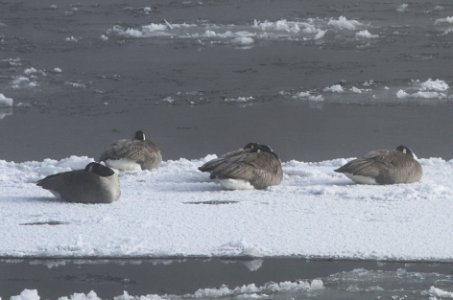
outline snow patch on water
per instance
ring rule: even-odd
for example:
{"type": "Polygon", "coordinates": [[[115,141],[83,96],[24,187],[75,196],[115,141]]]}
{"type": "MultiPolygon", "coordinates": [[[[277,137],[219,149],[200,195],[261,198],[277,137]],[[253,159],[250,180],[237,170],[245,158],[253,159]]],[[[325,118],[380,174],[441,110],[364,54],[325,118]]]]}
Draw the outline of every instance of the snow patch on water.
{"type": "Polygon", "coordinates": [[[371,33],[367,30],[361,30],[363,31],[359,31],[356,33],[356,37],[360,38],[371,39],[379,38],[379,35],[377,34],[373,34],[371,33]]]}
{"type": "Polygon", "coordinates": [[[453,16],[448,16],[450,17],[440,18],[435,20],[435,24],[446,23],[448,23],[453,24],[453,16]]]}
{"type": "Polygon", "coordinates": [[[329,92],[340,93],[344,92],[344,91],[343,87],[339,84],[334,84],[336,85],[333,85],[329,87],[324,88],[323,91],[329,92]]]}
{"type": "Polygon", "coordinates": [[[444,81],[439,79],[433,80],[431,78],[423,82],[416,80],[412,81],[412,87],[407,89],[408,90],[400,89],[396,94],[397,98],[401,99],[408,98],[413,98],[436,99],[444,99],[448,97],[447,93],[446,93],[449,89],[449,85],[444,81]]]}
{"type": "MultiPolygon", "coordinates": [[[[152,294],[137,296],[132,296],[126,291],[121,295],[112,298],[115,300],[153,300],[176,299],[216,299],[220,298],[239,299],[268,299],[270,294],[283,293],[312,292],[317,291],[321,291],[325,289],[323,281],[319,279],[314,279],[310,281],[305,281],[301,280],[297,281],[269,282],[263,285],[249,284],[231,288],[226,285],[222,285],[217,288],[201,288],[197,290],[192,294],[178,295],[160,295],[152,294]]],[[[101,300],[93,290],[88,293],[75,293],[69,296],[59,297],[58,300],[101,300]]],[[[20,295],[11,297],[10,300],[39,300],[40,298],[37,290],[31,290],[25,289],[20,295]]]]}
{"type": "MultiPolygon", "coordinates": [[[[316,41],[324,38],[328,31],[345,38],[349,38],[350,34],[343,32],[345,31],[365,30],[368,26],[356,20],[350,20],[342,16],[337,19],[331,19],[309,18],[304,20],[290,21],[285,19],[273,21],[263,21],[255,20],[250,24],[208,24],[204,23],[194,24],[175,24],[165,20],[163,24],[153,23],[134,28],[116,25],[106,31],[106,36],[117,36],[125,38],[168,38],[195,39],[201,42],[208,42],[212,44],[225,43],[229,43],[234,45],[249,46],[254,45],[257,40],[267,40],[316,41]]],[[[361,38],[375,38],[373,34],[358,33],[361,38]]]]}
{"type": "Polygon", "coordinates": [[[14,89],[27,88],[33,88],[39,85],[38,84],[38,83],[30,78],[25,76],[20,75],[15,77],[14,77],[11,83],[11,85],[14,89]]]}
{"type": "Polygon", "coordinates": [[[20,295],[10,297],[10,300],[40,300],[40,298],[36,289],[31,290],[29,289],[24,289],[20,294],[20,295]]]}
{"type": "Polygon", "coordinates": [[[14,102],[15,101],[11,98],[5,96],[4,94],[0,93],[0,107],[5,106],[12,106],[14,102]]]}
{"type": "Polygon", "coordinates": [[[231,98],[225,98],[224,101],[227,102],[245,103],[247,103],[256,99],[252,96],[239,96],[241,97],[231,98]]]}
{"type": "Polygon", "coordinates": [[[453,292],[442,290],[444,289],[436,288],[435,286],[431,286],[428,293],[429,293],[429,296],[434,297],[446,298],[451,299],[453,298],[453,292]]]}
{"type": "Polygon", "coordinates": [[[346,17],[342,16],[341,16],[337,19],[330,19],[328,23],[327,24],[334,27],[338,29],[347,30],[355,30],[359,27],[363,26],[365,25],[356,20],[348,20],[346,17]]]}
{"type": "Polygon", "coordinates": [[[397,9],[397,12],[403,13],[407,11],[409,5],[406,3],[401,4],[397,9]]]}

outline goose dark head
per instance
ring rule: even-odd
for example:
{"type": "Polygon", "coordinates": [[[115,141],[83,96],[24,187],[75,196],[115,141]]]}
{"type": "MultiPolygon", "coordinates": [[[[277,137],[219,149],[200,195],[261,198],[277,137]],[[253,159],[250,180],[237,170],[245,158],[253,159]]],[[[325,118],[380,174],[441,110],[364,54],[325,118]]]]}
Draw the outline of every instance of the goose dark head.
{"type": "Polygon", "coordinates": [[[258,150],[259,144],[252,142],[247,144],[242,148],[245,150],[249,150],[251,152],[256,152],[257,148],[258,150]]]}
{"type": "Polygon", "coordinates": [[[406,155],[408,155],[413,158],[414,158],[414,154],[411,149],[403,145],[401,145],[397,147],[396,150],[401,152],[406,155]]]}
{"type": "Polygon", "coordinates": [[[258,144],[258,148],[257,152],[264,152],[273,153],[272,149],[268,146],[263,144],[259,145],[258,144]]]}
{"type": "Polygon", "coordinates": [[[136,140],[140,140],[144,141],[145,139],[145,135],[143,131],[139,130],[137,131],[136,132],[134,138],[136,140]]]}
{"type": "Polygon", "coordinates": [[[111,169],[99,163],[95,162],[91,162],[85,167],[85,171],[94,173],[102,177],[107,177],[113,175],[115,172],[111,169]]]}

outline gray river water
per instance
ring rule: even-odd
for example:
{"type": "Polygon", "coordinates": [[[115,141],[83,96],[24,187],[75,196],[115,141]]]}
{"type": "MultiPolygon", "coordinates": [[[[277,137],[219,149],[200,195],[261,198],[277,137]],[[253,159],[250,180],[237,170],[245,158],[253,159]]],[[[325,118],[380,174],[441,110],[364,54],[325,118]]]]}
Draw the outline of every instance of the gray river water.
{"type": "MultiPolygon", "coordinates": [[[[96,157],[113,140],[130,136],[141,128],[159,145],[165,159],[198,158],[210,153],[223,153],[252,141],[269,144],[285,160],[316,161],[339,157],[352,157],[371,149],[407,144],[421,157],[438,156],[453,159],[453,127],[450,122],[453,111],[453,50],[453,2],[449,0],[424,1],[318,0],[217,0],[187,1],[51,0],[32,1],[0,0],[0,160],[22,161],[82,155],[96,157]]],[[[172,299],[196,297],[210,299],[215,296],[206,292],[195,293],[198,289],[229,287],[222,299],[262,298],[267,299],[436,299],[453,297],[452,266],[447,263],[394,263],[323,261],[284,258],[252,261],[232,260],[94,260],[5,260],[0,262],[0,296],[7,299],[27,288],[37,289],[42,300],[93,290],[102,298],[110,299],[126,290],[132,295],[156,294],[172,299]],[[265,283],[301,280],[312,282],[319,279],[324,285],[321,289],[272,289],[265,283]],[[234,288],[252,282],[258,287],[253,293],[234,288]]]]}

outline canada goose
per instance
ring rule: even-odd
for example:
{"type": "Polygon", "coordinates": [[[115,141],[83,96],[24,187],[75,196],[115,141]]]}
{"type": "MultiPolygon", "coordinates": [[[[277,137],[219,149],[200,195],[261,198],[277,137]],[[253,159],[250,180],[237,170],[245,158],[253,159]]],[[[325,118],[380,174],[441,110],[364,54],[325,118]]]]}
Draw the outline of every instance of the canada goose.
{"type": "Polygon", "coordinates": [[[277,185],[281,183],[283,175],[281,163],[278,157],[268,146],[255,143],[249,143],[242,148],[235,151],[229,152],[216,159],[209,161],[198,169],[203,172],[210,172],[210,179],[218,179],[224,188],[232,190],[239,189],[263,189],[272,185],[277,185]]]}
{"type": "Polygon", "coordinates": [[[121,195],[118,175],[111,169],[96,162],[91,162],[82,170],[77,170],[50,175],[38,181],[37,185],[52,192],[56,197],[68,202],[91,203],[110,203],[118,200],[121,195]]]}
{"type": "Polygon", "coordinates": [[[356,183],[367,184],[387,184],[410,183],[416,182],[420,180],[422,176],[422,167],[415,158],[416,158],[413,152],[408,147],[400,145],[394,150],[377,150],[371,151],[360,157],[349,162],[343,166],[335,170],[335,172],[339,172],[344,174],[356,183]]]}
{"type": "Polygon", "coordinates": [[[123,139],[115,141],[108,149],[104,151],[100,157],[100,161],[105,161],[106,165],[112,168],[122,171],[128,171],[151,170],[160,167],[162,160],[161,153],[155,144],[149,140],[145,140],[145,135],[143,131],[140,130],[135,133],[134,139],[123,139]]]}

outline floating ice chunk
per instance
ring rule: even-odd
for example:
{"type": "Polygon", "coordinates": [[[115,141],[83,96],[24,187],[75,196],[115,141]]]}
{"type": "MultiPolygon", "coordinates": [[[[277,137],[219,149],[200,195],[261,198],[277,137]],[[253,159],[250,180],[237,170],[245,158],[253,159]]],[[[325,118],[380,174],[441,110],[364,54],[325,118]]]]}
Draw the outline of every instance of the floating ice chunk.
{"type": "Polygon", "coordinates": [[[453,16],[449,16],[449,17],[437,19],[435,20],[435,24],[444,23],[451,23],[449,24],[453,23],[453,16]]]}
{"type": "Polygon", "coordinates": [[[412,94],[400,89],[396,94],[397,98],[401,99],[410,97],[417,98],[431,99],[435,98],[442,99],[447,97],[448,96],[444,93],[433,91],[418,91],[412,94]]]}
{"type": "Polygon", "coordinates": [[[453,292],[442,290],[444,289],[437,288],[433,286],[431,286],[428,293],[432,297],[449,298],[453,298],[453,292]]]}
{"type": "Polygon", "coordinates": [[[324,97],[321,95],[312,95],[311,92],[305,91],[301,91],[303,92],[296,93],[292,98],[296,99],[303,98],[301,99],[306,99],[310,101],[316,102],[320,102],[324,101],[324,97]]]}
{"type": "Polygon", "coordinates": [[[354,93],[358,93],[358,94],[362,93],[362,89],[358,88],[354,86],[349,89],[354,93]]]}
{"type": "Polygon", "coordinates": [[[7,63],[11,66],[21,66],[21,59],[19,58],[8,58],[6,59],[2,59],[1,61],[9,62],[7,63]]]}
{"type": "Polygon", "coordinates": [[[335,84],[337,85],[333,85],[329,87],[324,88],[323,91],[329,92],[333,92],[340,93],[344,92],[344,91],[343,87],[339,84],[335,84]]]}
{"type": "Polygon", "coordinates": [[[294,33],[297,33],[301,31],[300,27],[298,22],[289,22],[285,19],[281,20],[279,20],[275,22],[271,22],[267,21],[261,22],[254,20],[254,24],[253,27],[260,29],[263,31],[267,31],[271,30],[278,31],[282,31],[294,33]]]}
{"type": "Polygon", "coordinates": [[[243,45],[250,45],[254,43],[254,39],[252,37],[244,36],[240,36],[233,39],[233,43],[243,45]]]}
{"type": "Polygon", "coordinates": [[[71,86],[75,88],[86,88],[87,86],[87,85],[82,83],[76,82],[67,81],[63,84],[71,86]]]}
{"type": "Polygon", "coordinates": [[[33,75],[38,74],[39,74],[43,76],[46,76],[46,73],[44,71],[36,69],[37,68],[31,67],[29,68],[28,68],[24,70],[24,74],[29,76],[32,77],[37,77],[33,75]]]}
{"type": "Polygon", "coordinates": [[[101,40],[106,41],[109,39],[107,35],[103,34],[100,36],[100,38],[101,40]]]}
{"type": "Polygon", "coordinates": [[[372,80],[370,80],[363,82],[363,84],[361,85],[368,87],[372,86],[373,84],[374,86],[374,80],[370,79],[372,80]]]}
{"type": "Polygon", "coordinates": [[[57,73],[61,73],[62,71],[62,69],[58,67],[54,67],[56,68],[53,68],[53,72],[57,73]]]}
{"type": "Polygon", "coordinates": [[[360,31],[355,34],[357,36],[355,37],[361,38],[372,39],[377,38],[380,36],[377,34],[373,34],[371,33],[367,30],[363,30],[361,31],[360,31]]]}
{"type": "Polygon", "coordinates": [[[12,106],[14,101],[12,98],[9,98],[5,96],[1,93],[0,94],[0,107],[3,106],[12,106]]]}
{"type": "Polygon", "coordinates": [[[411,95],[409,94],[405,91],[403,89],[399,89],[401,90],[398,90],[396,94],[397,98],[401,98],[400,99],[409,97],[411,95]]]}
{"type": "Polygon", "coordinates": [[[138,38],[139,37],[143,37],[143,32],[139,30],[131,28],[128,28],[124,30],[124,34],[125,36],[138,38]]]}
{"type": "Polygon", "coordinates": [[[38,70],[33,67],[29,67],[31,68],[28,68],[24,70],[24,74],[29,75],[33,74],[38,72],[38,70]]]}
{"type": "Polygon", "coordinates": [[[405,98],[409,96],[410,96],[407,92],[402,89],[400,89],[396,94],[397,98],[401,98],[399,99],[405,98]]]}
{"type": "Polygon", "coordinates": [[[400,5],[396,10],[401,13],[406,12],[408,7],[408,4],[404,3],[400,5]]]}
{"type": "Polygon", "coordinates": [[[445,94],[440,92],[430,91],[419,91],[410,95],[412,96],[410,97],[421,98],[430,99],[434,98],[438,98],[440,99],[445,98],[448,96],[445,94]]]}
{"type": "Polygon", "coordinates": [[[70,42],[78,42],[78,39],[73,36],[68,36],[70,37],[66,37],[65,40],[65,41],[70,42]]]}
{"type": "Polygon", "coordinates": [[[40,295],[39,297],[38,292],[36,289],[30,290],[32,289],[26,289],[22,291],[20,295],[10,297],[10,300],[40,300],[40,295]]]}
{"type": "Polygon", "coordinates": [[[12,83],[12,87],[16,89],[23,88],[32,88],[37,86],[38,85],[37,82],[30,80],[30,78],[23,76],[17,76],[13,79],[12,83]]]}
{"type": "Polygon", "coordinates": [[[263,264],[264,261],[261,259],[255,259],[247,261],[246,261],[243,263],[246,268],[251,272],[255,272],[261,268],[263,264]]]}
{"type": "Polygon", "coordinates": [[[205,37],[209,38],[213,38],[217,37],[217,35],[215,31],[210,30],[206,30],[204,34],[202,35],[205,37]]]}
{"type": "Polygon", "coordinates": [[[164,98],[163,97],[162,101],[168,103],[173,104],[175,101],[174,97],[170,96],[168,96],[164,98]]]}
{"type": "MultiPolygon", "coordinates": [[[[233,288],[229,288],[227,285],[223,285],[218,288],[205,288],[197,290],[193,295],[193,298],[201,298],[205,299],[220,298],[228,298],[238,296],[248,296],[244,298],[257,298],[261,295],[280,292],[287,292],[308,291],[324,289],[323,281],[316,279],[311,282],[305,281],[296,281],[292,282],[288,281],[278,283],[274,282],[269,282],[260,287],[253,284],[244,285],[233,288]]],[[[189,297],[192,295],[184,295],[189,297]]]]}
{"type": "Polygon", "coordinates": [[[325,30],[318,30],[314,38],[316,40],[318,40],[324,37],[327,31],[325,30]]]}
{"type": "Polygon", "coordinates": [[[153,23],[146,25],[142,26],[143,31],[150,32],[160,31],[167,30],[168,27],[169,29],[168,25],[162,24],[158,24],[153,23]]]}
{"type": "Polygon", "coordinates": [[[452,27],[445,29],[443,33],[446,35],[453,32],[453,27],[452,27]]]}
{"type": "Polygon", "coordinates": [[[358,26],[362,26],[363,24],[360,22],[356,20],[349,20],[345,17],[344,16],[340,16],[337,20],[333,19],[330,19],[328,23],[329,26],[332,26],[337,28],[338,29],[353,30],[357,29],[358,26]]]}
{"type": "Polygon", "coordinates": [[[445,91],[449,89],[449,85],[444,81],[439,79],[433,80],[430,78],[426,81],[421,83],[420,85],[423,91],[424,90],[441,91],[445,91]]]}
{"type": "Polygon", "coordinates": [[[241,97],[231,98],[225,98],[224,101],[227,102],[235,102],[244,103],[249,102],[254,100],[255,98],[252,96],[244,97],[246,96],[239,96],[241,97]]]}
{"type": "Polygon", "coordinates": [[[146,7],[144,7],[143,10],[145,14],[150,14],[152,10],[152,8],[148,6],[146,7]]]}
{"type": "Polygon", "coordinates": [[[101,300],[94,291],[90,291],[88,294],[80,293],[75,293],[72,295],[68,297],[61,297],[57,299],[60,300],[101,300]]]}

